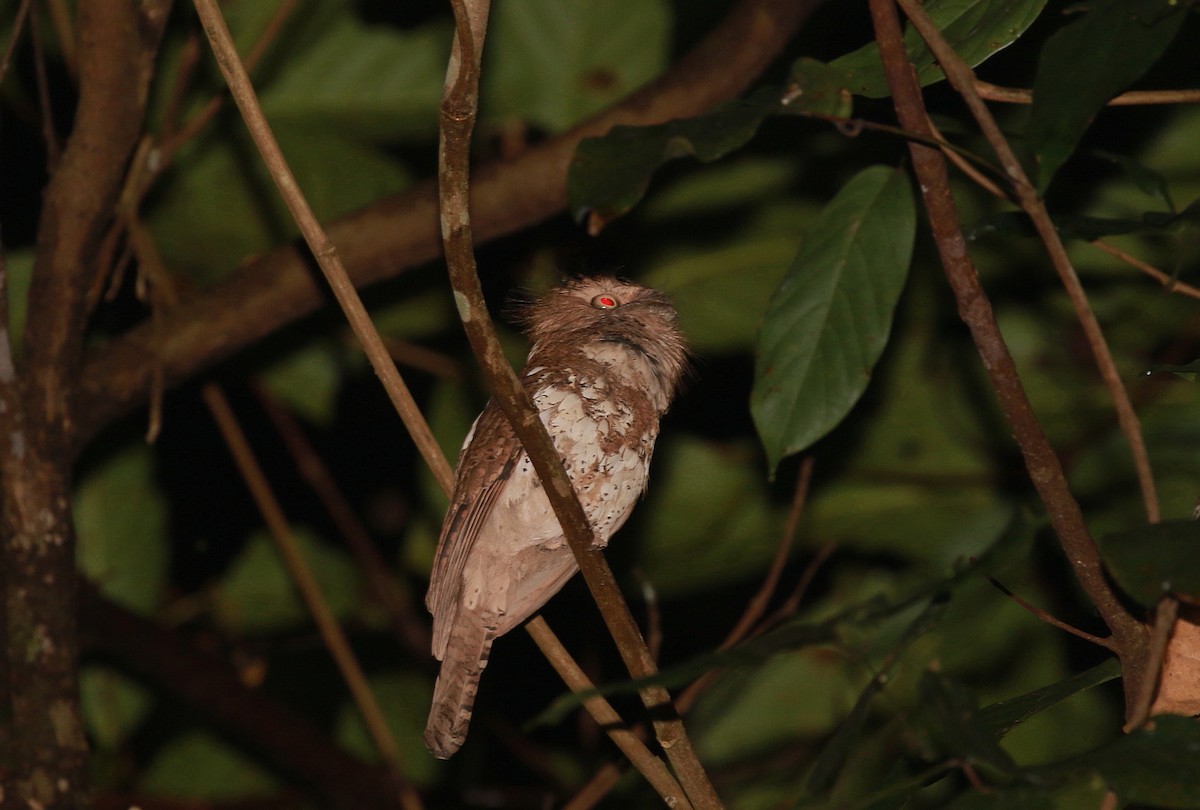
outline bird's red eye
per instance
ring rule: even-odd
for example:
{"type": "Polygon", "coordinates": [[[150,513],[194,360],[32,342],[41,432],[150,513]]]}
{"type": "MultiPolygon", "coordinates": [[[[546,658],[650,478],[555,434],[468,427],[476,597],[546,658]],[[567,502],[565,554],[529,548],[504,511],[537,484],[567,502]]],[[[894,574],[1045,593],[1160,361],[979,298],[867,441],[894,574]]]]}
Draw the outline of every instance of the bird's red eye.
{"type": "Polygon", "coordinates": [[[606,294],[602,294],[594,297],[591,302],[594,307],[602,309],[607,309],[617,307],[619,302],[612,296],[606,294]]]}

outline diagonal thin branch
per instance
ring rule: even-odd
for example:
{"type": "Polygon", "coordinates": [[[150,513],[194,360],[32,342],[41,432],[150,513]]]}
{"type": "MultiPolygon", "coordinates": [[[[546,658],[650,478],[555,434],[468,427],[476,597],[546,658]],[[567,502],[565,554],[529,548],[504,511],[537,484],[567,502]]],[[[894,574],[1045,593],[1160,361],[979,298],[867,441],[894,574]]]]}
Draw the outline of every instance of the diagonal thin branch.
{"type": "MultiPolygon", "coordinates": [[[[967,248],[951,192],[945,159],[937,150],[911,143],[909,148],[939,254],[963,320],[969,328],[1005,417],[1010,425],[1033,484],[1045,506],[1051,524],[1082,587],[1112,631],[1129,682],[1137,682],[1146,641],[1145,627],[1126,610],[1106,578],[1097,547],[1087,528],[1079,506],[1071,492],[1059,460],[1044,433],[1021,382],[967,248]]],[[[927,116],[918,82],[903,47],[898,15],[892,0],[870,0],[871,14],[896,112],[903,127],[928,134],[927,116]]]]}
{"type": "MultiPolygon", "coordinates": [[[[335,248],[319,225],[290,172],[258,104],[244,66],[239,59],[228,30],[214,0],[194,0],[220,66],[249,130],[305,238],[318,261],[355,332],[405,423],[444,492],[449,492],[453,483],[453,475],[423,416],[387,354],[380,338],[338,259],[335,248]]],[[[542,620],[534,619],[545,627],[540,637],[549,645],[557,641],[542,620]]],[[[558,645],[561,655],[568,657],[565,650],[558,645]]]]}
{"type": "MultiPolygon", "coordinates": [[[[644,125],[697,114],[742,92],[775,56],[821,0],[740,0],[723,20],[673,68],[638,91],[565,132],[528,149],[516,158],[489,162],[478,167],[471,191],[474,235],[478,244],[532,225],[566,209],[566,173],[576,145],[582,138],[603,134],[615,124],[644,125]]],[[[324,291],[313,282],[305,254],[290,245],[247,262],[227,280],[184,298],[165,320],[160,334],[147,322],[94,349],[78,381],[76,406],[81,445],[105,424],[145,402],[156,369],[162,369],[166,385],[172,385],[311,312],[324,302],[324,291]]],[[[363,286],[392,276],[441,256],[435,187],[427,182],[404,193],[381,200],[330,225],[330,235],[357,286],[363,286]]]]}
{"type": "Polygon", "coordinates": [[[896,0],[936,57],[949,82],[964,100],[999,159],[1016,192],[1018,202],[1030,218],[1069,297],[1117,413],[1119,425],[1129,445],[1148,521],[1154,524],[1160,520],[1160,512],[1154,479],[1138,417],[1123,383],[1102,330],[1058,232],[1043,201],[976,89],[974,72],[947,42],[920,4],[912,0],[896,0]]]}
{"type": "MultiPolygon", "coordinates": [[[[656,671],[654,660],[601,552],[594,548],[594,533],[564,469],[562,461],[537,412],[504,355],[488,311],[476,268],[469,207],[470,147],[477,112],[481,54],[491,0],[452,0],[457,30],[447,73],[440,120],[439,177],[441,225],[446,260],[458,311],[473,350],[480,363],[491,395],[511,424],[532,463],[587,584],[630,674],[635,678],[647,677],[656,671]]],[[[694,751],[667,691],[659,685],[640,690],[640,696],[650,712],[655,733],[690,801],[698,808],[718,808],[722,805],[694,751]]]]}
{"type": "Polygon", "coordinates": [[[333,614],[307,561],[299,549],[293,531],[224,394],[215,383],[206,383],[202,391],[202,396],[268,528],[288,572],[316,625],[348,688],[379,754],[399,783],[401,803],[408,810],[421,810],[422,804],[414,788],[404,777],[399,750],[372,690],[343,630],[333,614]]]}
{"type": "MultiPolygon", "coordinates": [[[[651,753],[635,732],[627,728],[621,718],[606,700],[590,696],[583,701],[586,709],[626,757],[647,779],[658,792],[668,807],[689,810],[692,806],[682,789],[661,760],[651,753]]],[[[568,656],[561,655],[562,647],[550,632],[548,625],[540,617],[527,625],[528,632],[548,660],[571,690],[578,693],[594,690],[594,686],[578,664],[568,656]]]]}
{"type": "Polygon", "coordinates": [[[195,5],[219,65],[254,142],[292,215],[371,364],[429,468],[444,489],[452,485],[453,474],[434,437],[417,410],[407,389],[344,268],[333,243],[320,225],[298,186],[259,106],[255,92],[215,0],[195,0],[195,5]]]}

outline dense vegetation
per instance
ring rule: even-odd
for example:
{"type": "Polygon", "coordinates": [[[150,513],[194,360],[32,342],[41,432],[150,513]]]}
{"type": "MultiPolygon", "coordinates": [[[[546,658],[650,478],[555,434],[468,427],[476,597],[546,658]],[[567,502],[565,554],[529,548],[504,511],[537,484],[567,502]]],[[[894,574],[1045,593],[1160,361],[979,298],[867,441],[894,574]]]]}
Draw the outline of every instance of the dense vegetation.
{"type": "MultiPolygon", "coordinates": [[[[1200,807],[1200,641],[1196,627],[1200,445],[1195,386],[1200,116],[1195,106],[1197,24],[1188,1],[927,0],[923,8],[980,82],[930,52],[911,23],[904,40],[924,90],[916,96],[881,2],[502,0],[491,12],[473,146],[474,224],[481,278],[496,314],[514,294],[543,289],[564,273],[614,271],[670,293],[695,351],[694,372],[663,426],[647,496],[607,554],[717,792],[728,807],[1200,807]],[[981,94],[998,127],[972,113],[981,94]]],[[[0,149],[6,342],[0,341],[0,486],[3,496],[0,788],[23,807],[437,807],[658,806],[662,801],[580,707],[523,632],[496,643],[465,749],[441,764],[420,743],[435,672],[422,600],[445,501],[345,325],[228,96],[193,8],[166,0],[3,1],[0,149]],[[326,610],[344,630],[357,665],[319,628],[298,592],[297,560],[306,560],[326,610]],[[367,689],[346,685],[358,665],[367,689]]],[[[221,5],[284,155],[364,298],[382,337],[450,461],[486,395],[440,260],[435,184],[439,106],[455,19],[443,4],[328,0],[228,0],[221,5]]],[[[630,725],[647,719],[585,587],[575,580],[546,608],[545,619],[630,725]]],[[[514,365],[527,348],[515,325],[500,331],[514,365]]]]}

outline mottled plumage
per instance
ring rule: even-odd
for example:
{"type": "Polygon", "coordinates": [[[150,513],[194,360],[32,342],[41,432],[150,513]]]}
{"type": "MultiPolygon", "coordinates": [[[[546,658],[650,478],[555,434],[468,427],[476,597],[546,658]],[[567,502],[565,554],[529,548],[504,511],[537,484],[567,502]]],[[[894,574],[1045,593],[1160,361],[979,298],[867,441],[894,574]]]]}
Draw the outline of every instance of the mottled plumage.
{"type": "MultiPolygon", "coordinates": [[[[623,525],[645,487],[660,418],[670,403],[686,363],[686,347],[669,300],[662,293],[625,281],[601,277],[572,280],[525,307],[521,314],[532,344],[521,379],[554,441],[601,546],[623,525]]],[[[440,537],[426,603],[433,615],[433,655],[442,662],[425,735],[426,745],[441,759],[453,755],[465,739],[478,683],[494,639],[521,624],[542,607],[578,569],[529,459],[500,410],[490,402],[475,422],[460,454],[454,490],[440,537]]]]}

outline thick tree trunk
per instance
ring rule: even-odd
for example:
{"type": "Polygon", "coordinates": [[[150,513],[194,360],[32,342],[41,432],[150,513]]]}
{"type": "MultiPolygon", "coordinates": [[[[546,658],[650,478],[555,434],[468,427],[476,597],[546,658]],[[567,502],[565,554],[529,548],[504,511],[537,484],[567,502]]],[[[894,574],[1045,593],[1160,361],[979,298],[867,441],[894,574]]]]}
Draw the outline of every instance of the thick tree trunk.
{"type": "Polygon", "coordinates": [[[0,717],[5,729],[0,734],[0,804],[20,807],[73,808],[88,805],[87,745],[78,708],[77,576],[70,508],[71,451],[76,438],[72,408],[87,318],[86,293],[100,271],[100,247],[112,222],[129,159],[141,133],[148,83],[171,0],[81,0],[76,7],[79,97],[70,137],[45,193],[39,224],[34,273],[30,288],[22,350],[14,359],[5,323],[0,330],[0,525],[3,552],[2,583],[0,717]]]}

